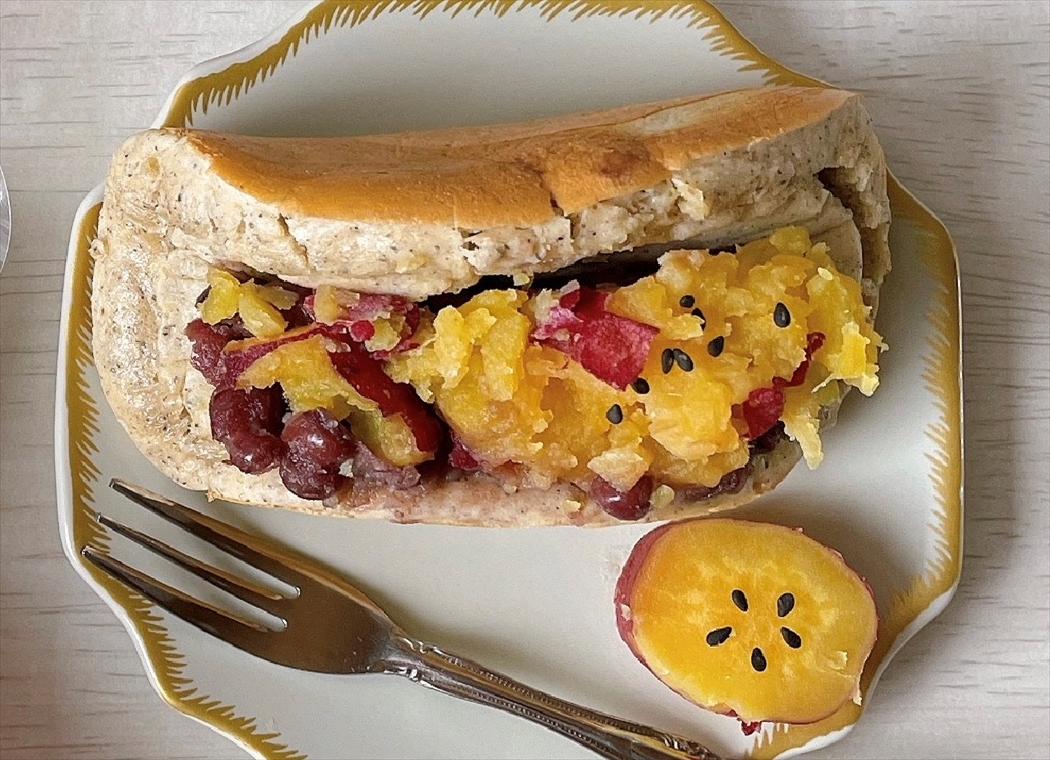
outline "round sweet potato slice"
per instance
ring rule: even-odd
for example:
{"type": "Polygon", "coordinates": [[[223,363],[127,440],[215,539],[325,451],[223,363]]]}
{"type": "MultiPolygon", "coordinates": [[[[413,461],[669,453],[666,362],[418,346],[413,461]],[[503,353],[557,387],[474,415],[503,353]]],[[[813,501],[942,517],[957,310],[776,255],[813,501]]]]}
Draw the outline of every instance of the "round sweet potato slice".
{"type": "Polygon", "coordinates": [[[738,717],[745,725],[763,722],[812,723],[830,715],[848,700],[859,698],[859,678],[876,639],[878,618],[871,590],[862,578],[847,566],[840,554],[793,529],[777,525],[729,519],[698,519],[665,525],[644,537],[635,547],[620,576],[615,595],[618,630],[637,658],[668,686],[702,707],[738,717]]]}

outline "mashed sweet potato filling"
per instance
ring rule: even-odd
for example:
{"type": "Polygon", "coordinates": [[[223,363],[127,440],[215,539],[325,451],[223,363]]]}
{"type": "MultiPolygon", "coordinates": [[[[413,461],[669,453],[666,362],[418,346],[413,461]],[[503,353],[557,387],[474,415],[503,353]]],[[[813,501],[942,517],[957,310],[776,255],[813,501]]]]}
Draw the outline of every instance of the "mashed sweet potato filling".
{"type": "Polygon", "coordinates": [[[238,317],[252,337],[225,344],[215,374],[241,389],[281,387],[288,408],[298,415],[316,408],[348,425],[373,454],[397,467],[411,466],[446,455],[454,468],[464,462],[515,479],[516,486],[545,487],[562,480],[593,491],[598,478],[617,492],[627,493],[641,483],[712,488],[750,461],[749,443],[779,424],[800,444],[808,464],[814,468],[823,456],[818,432],[821,408],[838,400],[841,382],[870,395],[877,386],[877,356],[884,343],[870,324],[858,282],[837,272],[824,244],[812,244],[805,229],[791,226],[727,254],[685,249],[664,254],[656,273],[621,288],[594,290],[573,282],[560,290],[485,290],[461,304],[432,312],[397,296],[357,294],[324,286],[307,294],[214,271],[200,308],[203,321],[213,326],[238,317]],[[446,454],[435,413],[450,432],[452,455],[446,454]]]}
{"type": "Polygon", "coordinates": [[[662,256],[657,273],[610,293],[603,308],[614,315],[657,328],[637,378],[621,390],[546,341],[534,339],[569,292],[484,291],[459,308],[446,307],[424,322],[416,337],[420,346],[388,358],[385,371],[396,380],[412,384],[423,400],[433,404],[461,443],[480,461],[492,467],[511,462],[525,467],[525,484],[543,487],[559,479],[583,484],[597,474],[620,490],[628,490],[646,474],[665,484],[715,486],[724,475],[748,463],[748,440],[765,431],[749,429],[747,412],[756,392],[768,389],[775,407],[769,426],[782,419],[787,434],[799,442],[811,468],[823,457],[818,433],[820,408],[838,399],[839,379],[869,395],[877,387],[877,354],[883,343],[868,321],[858,282],[837,273],[824,244],[812,244],[804,228],[783,228],[767,239],[741,246],[735,255],[678,250],[662,256]],[[811,357],[806,352],[814,333],[824,337],[811,357]]]}

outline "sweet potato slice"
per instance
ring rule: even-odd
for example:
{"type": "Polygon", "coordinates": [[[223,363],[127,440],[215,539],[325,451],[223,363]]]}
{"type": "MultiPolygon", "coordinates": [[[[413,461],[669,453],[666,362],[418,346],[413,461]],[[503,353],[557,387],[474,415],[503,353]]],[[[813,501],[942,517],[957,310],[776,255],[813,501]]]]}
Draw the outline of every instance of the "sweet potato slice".
{"type": "Polygon", "coordinates": [[[696,704],[720,713],[734,715],[747,727],[763,722],[812,723],[830,715],[849,699],[859,699],[860,674],[875,642],[878,618],[870,587],[844,561],[840,554],[794,529],[770,524],[727,519],[699,519],[665,525],[648,534],[636,545],[621,574],[615,591],[618,631],[638,659],[665,684],[696,704]]]}

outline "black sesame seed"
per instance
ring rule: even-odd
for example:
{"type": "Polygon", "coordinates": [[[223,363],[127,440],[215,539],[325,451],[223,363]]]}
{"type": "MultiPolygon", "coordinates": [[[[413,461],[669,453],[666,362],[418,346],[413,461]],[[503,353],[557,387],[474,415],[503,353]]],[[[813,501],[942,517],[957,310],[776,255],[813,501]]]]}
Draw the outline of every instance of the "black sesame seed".
{"type": "Polygon", "coordinates": [[[740,610],[746,612],[749,607],[746,596],[743,591],[739,589],[732,590],[731,598],[734,603],[740,610]]]}
{"type": "Polygon", "coordinates": [[[623,418],[623,411],[619,404],[615,404],[606,412],[606,418],[613,424],[618,424],[622,422],[623,418]]]}
{"type": "Polygon", "coordinates": [[[649,383],[642,377],[638,377],[631,385],[632,389],[637,393],[642,395],[647,394],[650,390],[649,383]]]}
{"type": "Polygon", "coordinates": [[[675,363],[675,356],[673,350],[668,348],[662,352],[661,359],[661,366],[664,374],[669,374],[675,363]]]}
{"type": "Polygon", "coordinates": [[[723,643],[728,639],[732,632],[732,628],[727,626],[715,629],[708,633],[705,638],[707,645],[714,647],[723,643]]]}
{"type": "Polygon", "coordinates": [[[682,297],[679,302],[680,306],[684,308],[692,308],[695,304],[695,296],[687,294],[682,297]]]}
{"type": "Polygon", "coordinates": [[[751,664],[754,670],[758,672],[763,672],[767,667],[767,662],[765,657],[760,648],[755,647],[752,651],[751,656],[751,664]]]}
{"type": "Polygon", "coordinates": [[[676,348],[673,349],[675,361],[678,364],[679,368],[686,372],[692,371],[694,367],[692,359],[681,349],[676,348]]]}
{"type": "Polygon", "coordinates": [[[794,631],[786,627],[782,627],[780,630],[782,637],[789,647],[796,649],[800,648],[802,644],[801,637],[794,631]]]}
{"type": "Polygon", "coordinates": [[[795,602],[793,594],[789,592],[785,592],[777,599],[777,612],[779,617],[784,617],[793,610],[795,602]]]}
{"type": "Polygon", "coordinates": [[[696,317],[706,324],[706,318],[704,314],[700,308],[695,308],[691,312],[692,316],[696,317]]]}
{"type": "Polygon", "coordinates": [[[786,305],[782,302],[778,302],[774,310],[773,317],[775,325],[782,328],[789,326],[791,322],[791,315],[786,305]]]}
{"type": "Polygon", "coordinates": [[[707,350],[710,356],[717,357],[721,355],[724,349],[725,339],[723,336],[719,336],[708,342],[707,350]]]}

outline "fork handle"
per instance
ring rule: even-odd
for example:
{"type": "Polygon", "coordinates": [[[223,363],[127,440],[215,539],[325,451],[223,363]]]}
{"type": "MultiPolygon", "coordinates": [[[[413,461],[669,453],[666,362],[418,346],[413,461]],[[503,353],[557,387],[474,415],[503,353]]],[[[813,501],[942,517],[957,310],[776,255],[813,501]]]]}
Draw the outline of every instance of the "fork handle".
{"type": "Polygon", "coordinates": [[[575,741],[603,757],[612,760],[722,760],[719,756],[697,742],[603,714],[557,698],[490,670],[470,660],[447,653],[433,646],[406,636],[397,636],[394,640],[396,650],[386,658],[387,671],[405,676],[418,683],[464,699],[494,707],[530,720],[575,741]]]}

